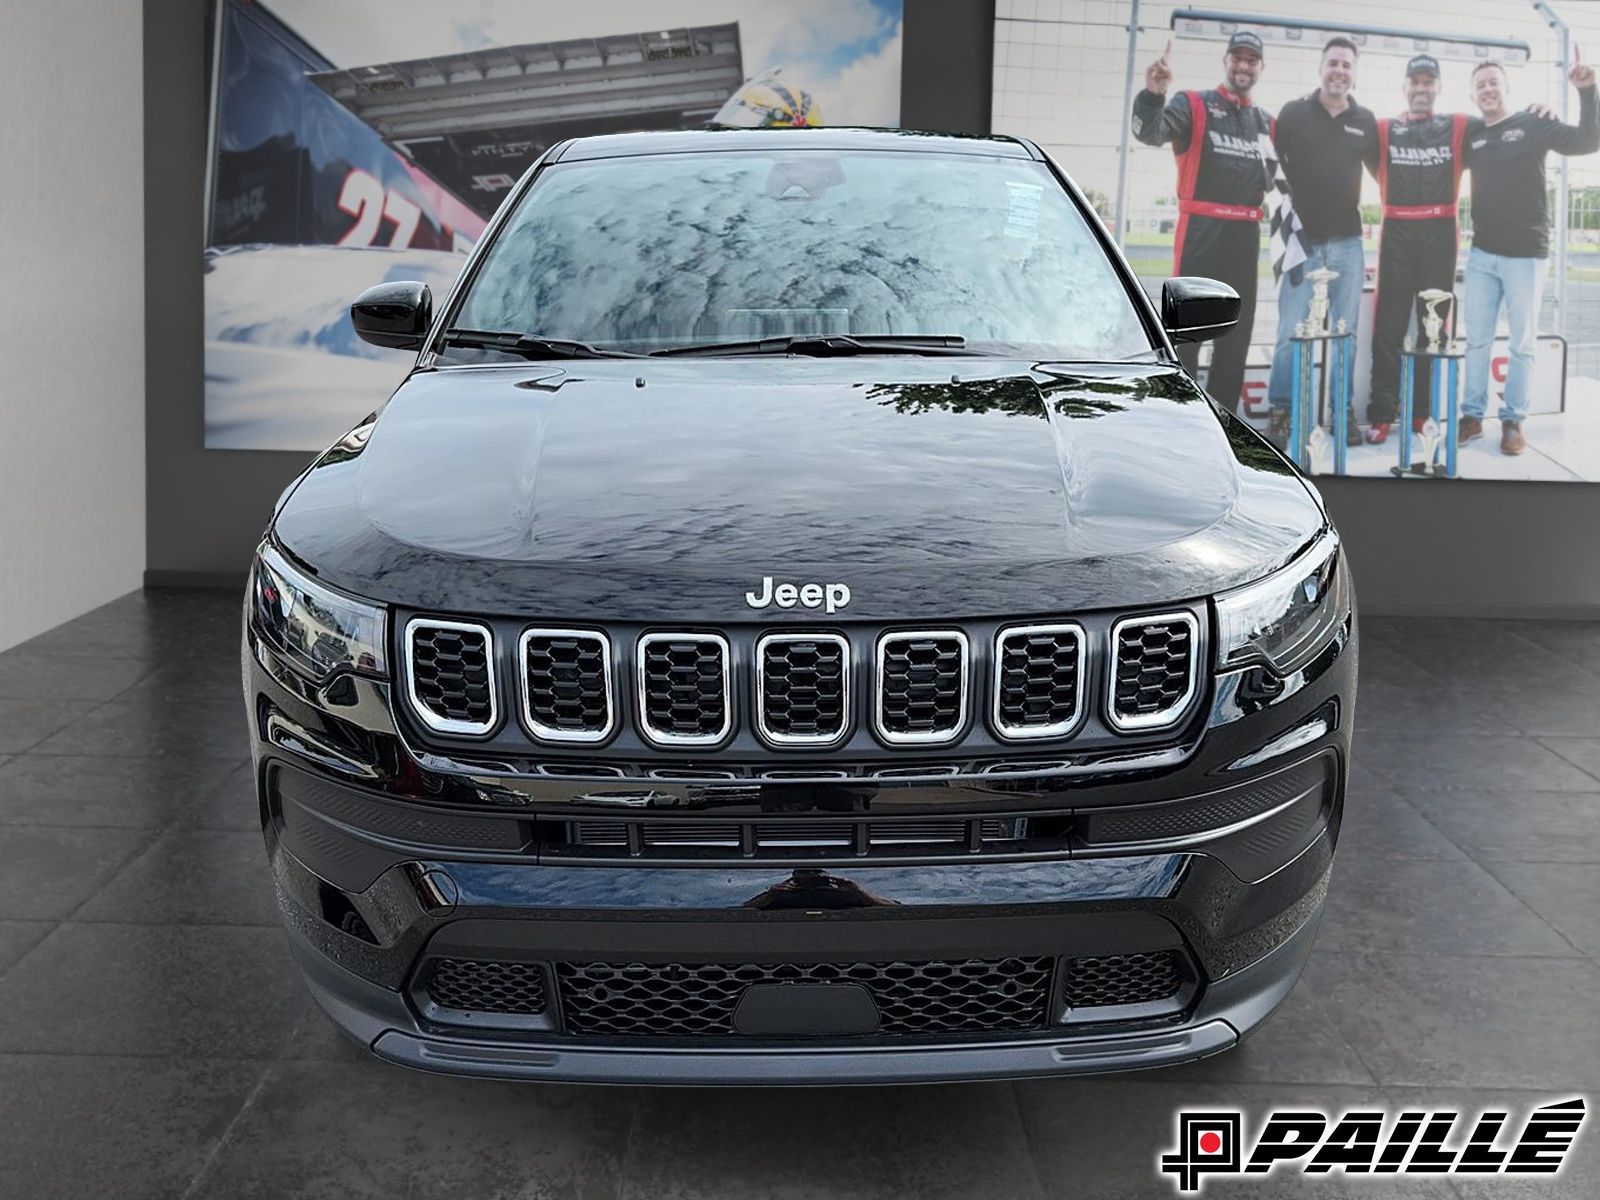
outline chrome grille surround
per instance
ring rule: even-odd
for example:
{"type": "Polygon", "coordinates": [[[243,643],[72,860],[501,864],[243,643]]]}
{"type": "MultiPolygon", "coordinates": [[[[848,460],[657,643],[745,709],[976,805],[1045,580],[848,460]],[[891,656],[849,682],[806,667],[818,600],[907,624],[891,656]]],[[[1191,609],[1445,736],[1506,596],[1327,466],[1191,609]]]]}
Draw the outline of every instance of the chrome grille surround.
{"type": "Polygon", "coordinates": [[[485,624],[428,617],[417,617],[408,621],[405,628],[402,658],[404,665],[407,698],[414,715],[430,730],[446,734],[478,736],[490,733],[499,723],[499,690],[495,666],[496,648],[492,630],[485,624]],[[422,630],[437,630],[460,634],[475,634],[483,638],[490,712],[487,721],[477,722],[457,719],[442,715],[430,708],[418,691],[416,664],[416,633],[422,630]]]}
{"type": "Polygon", "coordinates": [[[637,683],[637,723],[642,736],[654,745],[665,748],[694,747],[708,747],[718,745],[728,737],[733,727],[731,668],[731,650],[726,638],[717,632],[648,632],[639,637],[635,651],[637,683]],[[720,661],[721,721],[718,729],[710,733],[687,734],[670,730],[661,730],[652,725],[650,715],[650,679],[648,657],[649,648],[660,643],[688,643],[716,647],[720,661]]]}
{"type": "Polygon", "coordinates": [[[555,743],[580,744],[598,744],[609,739],[617,727],[617,711],[610,640],[603,632],[579,629],[530,627],[522,632],[517,644],[517,667],[521,714],[526,730],[537,740],[555,743]],[[605,700],[605,724],[599,731],[565,729],[540,722],[533,714],[528,665],[529,642],[537,638],[567,639],[593,642],[599,644],[601,659],[601,683],[605,700]]]}
{"type": "Polygon", "coordinates": [[[1200,688],[1199,668],[1201,645],[1199,624],[1194,615],[1186,611],[1170,611],[1118,618],[1110,628],[1110,665],[1107,674],[1105,722],[1113,729],[1120,732],[1146,732],[1171,727],[1184,716],[1200,688]],[[1186,629],[1189,641],[1188,666],[1184,691],[1175,702],[1149,713],[1127,714],[1120,712],[1117,693],[1121,669],[1119,659],[1119,644],[1123,629],[1136,625],[1148,626],[1181,625],[1186,629]]]}
{"type": "Polygon", "coordinates": [[[992,717],[996,734],[1007,740],[1026,740],[1066,736],[1086,719],[1086,682],[1089,671],[1088,638],[1082,626],[1074,622],[1065,623],[1013,626],[1004,628],[997,634],[995,643],[992,717]],[[1073,710],[1070,718],[1065,721],[1023,725],[1009,724],[1004,719],[1003,702],[1006,692],[1006,644],[1013,639],[1035,636],[1060,637],[1064,635],[1070,637],[1076,646],[1073,710]]]}
{"type": "Polygon", "coordinates": [[[847,737],[851,728],[851,702],[852,675],[849,643],[844,637],[834,634],[766,633],[757,639],[755,646],[755,707],[757,732],[763,739],[776,746],[807,746],[821,748],[839,743],[847,737]],[[839,702],[840,706],[839,727],[835,732],[816,734],[781,733],[770,728],[767,710],[767,688],[766,651],[770,645],[798,643],[819,643],[837,646],[840,656],[839,702]]]}
{"type": "Polygon", "coordinates": [[[968,722],[969,677],[971,672],[971,657],[969,639],[962,630],[945,628],[940,629],[897,631],[882,634],[876,643],[873,724],[877,736],[888,745],[936,745],[955,741],[965,732],[968,722]],[[951,641],[959,647],[960,662],[957,683],[956,722],[948,727],[933,730],[893,731],[888,729],[885,722],[885,664],[889,648],[899,643],[917,641],[951,641]]]}

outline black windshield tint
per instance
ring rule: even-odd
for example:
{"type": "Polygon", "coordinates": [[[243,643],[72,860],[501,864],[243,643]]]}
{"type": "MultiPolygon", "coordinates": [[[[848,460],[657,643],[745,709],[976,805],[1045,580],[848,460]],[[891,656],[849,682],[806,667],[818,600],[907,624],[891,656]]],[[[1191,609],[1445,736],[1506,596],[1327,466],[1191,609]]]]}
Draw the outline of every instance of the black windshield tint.
{"type": "Polygon", "coordinates": [[[971,350],[1050,358],[1117,360],[1151,351],[1151,343],[1123,286],[1070,198],[1041,163],[978,156],[800,150],[758,154],[673,154],[554,165],[542,174],[492,245],[455,321],[460,326],[527,333],[637,351],[715,342],[801,335],[930,335],[963,337],[971,350]]]}

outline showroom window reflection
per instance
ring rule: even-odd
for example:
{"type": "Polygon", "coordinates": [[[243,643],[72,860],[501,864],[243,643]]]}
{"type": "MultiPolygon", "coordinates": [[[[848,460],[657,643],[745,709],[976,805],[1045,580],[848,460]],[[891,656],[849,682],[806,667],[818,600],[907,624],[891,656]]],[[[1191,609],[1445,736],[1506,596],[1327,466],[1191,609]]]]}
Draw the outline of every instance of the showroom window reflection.
{"type": "Polygon", "coordinates": [[[1052,358],[1122,360],[1152,351],[1149,335],[1081,213],[1051,173],[1037,162],[984,157],[794,151],[765,156],[701,154],[557,164],[542,172],[487,254],[454,325],[468,329],[519,332],[638,351],[736,339],[800,335],[961,336],[973,350],[1052,358]]]}

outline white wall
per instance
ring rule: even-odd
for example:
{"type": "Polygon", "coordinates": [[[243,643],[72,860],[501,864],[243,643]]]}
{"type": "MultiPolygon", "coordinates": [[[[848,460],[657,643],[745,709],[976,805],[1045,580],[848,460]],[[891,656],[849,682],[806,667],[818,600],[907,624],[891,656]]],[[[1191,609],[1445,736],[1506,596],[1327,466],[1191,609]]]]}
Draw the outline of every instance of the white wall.
{"type": "MultiPolygon", "coordinates": [[[[0,40],[6,49],[0,83],[0,605],[0,651],[141,586],[145,563],[144,346],[144,133],[142,10],[141,0],[0,0],[0,40]]],[[[198,271],[198,263],[184,262],[173,269],[198,271]]]]}

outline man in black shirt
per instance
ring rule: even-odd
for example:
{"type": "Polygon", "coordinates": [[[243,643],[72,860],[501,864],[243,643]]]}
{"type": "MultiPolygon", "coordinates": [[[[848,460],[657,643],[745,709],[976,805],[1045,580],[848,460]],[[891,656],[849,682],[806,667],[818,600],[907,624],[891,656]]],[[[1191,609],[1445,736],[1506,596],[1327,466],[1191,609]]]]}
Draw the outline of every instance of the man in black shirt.
{"type": "MultiPolygon", "coordinates": [[[[1134,100],[1131,131],[1145,145],[1171,144],[1178,169],[1179,218],[1174,248],[1174,274],[1213,277],[1230,285],[1240,295],[1240,317],[1232,331],[1214,342],[1206,386],[1211,396],[1230,411],[1237,411],[1254,318],[1263,198],[1268,182],[1259,140],[1270,131],[1271,119],[1251,102],[1250,93],[1263,71],[1263,43],[1256,33],[1240,30],[1229,39],[1223,60],[1225,83],[1204,91],[1180,91],[1169,101],[1166,95],[1172,76],[1165,54],[1147,69],[1145,87],[1134,100]]],[[[1198,346],[1187,344],[1179,347],[1180,357],[1192,375],[1198,364],[1198,346]]]]}
{"type": "MultiPolygon", "coordinates": [[[[1378,140],[1374,115],[1351,97],[1358,54],[1353,40],[1335,36],[1325,44],[1319,68],[1320,89],[1284,105],[1275,123],[1274,142],[1303,228],[1308,260],[1283,276],[1279,286],[1277,335],[1269,384],[1269,437],[1282,448],[1288,437],[1293,380],[1291,338],[1296,324],[1307,317],[1314,290],[1305,273],[1323,267],[1339,273],[1329,284],[1330,323],[1336,326],[1341,319],[1352,333],[1357,326],[1365,272],[1359,206],[1362,166],[1376,173],[1378,140]]],[[[1360,445],[1362,433],[1352,417],[1347,426],[1347,442],[1360,445]]]]}
{"type": "MultiPolygon", "coordinates": [[[[1383,214],[1374,320],[1367,441],[1383,443],[1398,413],[1401,353],[1410,323],[1417,314],[1417,293],[1431,288],[1453,292],[1458,245],[1457,207],[1466,141],[1483,127],[1481,120],[1461,114],[1440,114],[1433,111],[1440,84],[1440,64],[1432,55],[1418,54],[1409,60],[1403,85],[1408,107],[1404,115],[1378,125],[1380,160],[1378,178],[1383,214]]],[[[1431,407],[1429,373],[1419,369],[1414,379],[1413,421],[1419,429],[1431,407]]]]}
{"type": "Polygon", "coordinates": [[[1594,67],[1582,64],[1575,55],[1568,79],[1579,90],[1580,122],[1576,127],[1528,112],[1509,112],[1509,88],[1504,69],[1498,63],[1483,63],[1473,72],[1473,93],[1485,123],[1469,137],[1465,156],[1472,173],[1473,244],[1465,274],[1467,337],[1466,380],[1458,438],[1462,444],[1480,438],[1487,405],[1491,349],[1502,302],[1507,314],[1511,359],[1501,410],[1501,453],[1521,454],[1526,444],[1521,425],[1529,404],[1528,392],[1533,371],[1535,335],[1549,252],[1549,216],[1546,195],[1545,161],[1549,150],[1568,156],[1600,151],[1600,111],[1594,67]]]}

